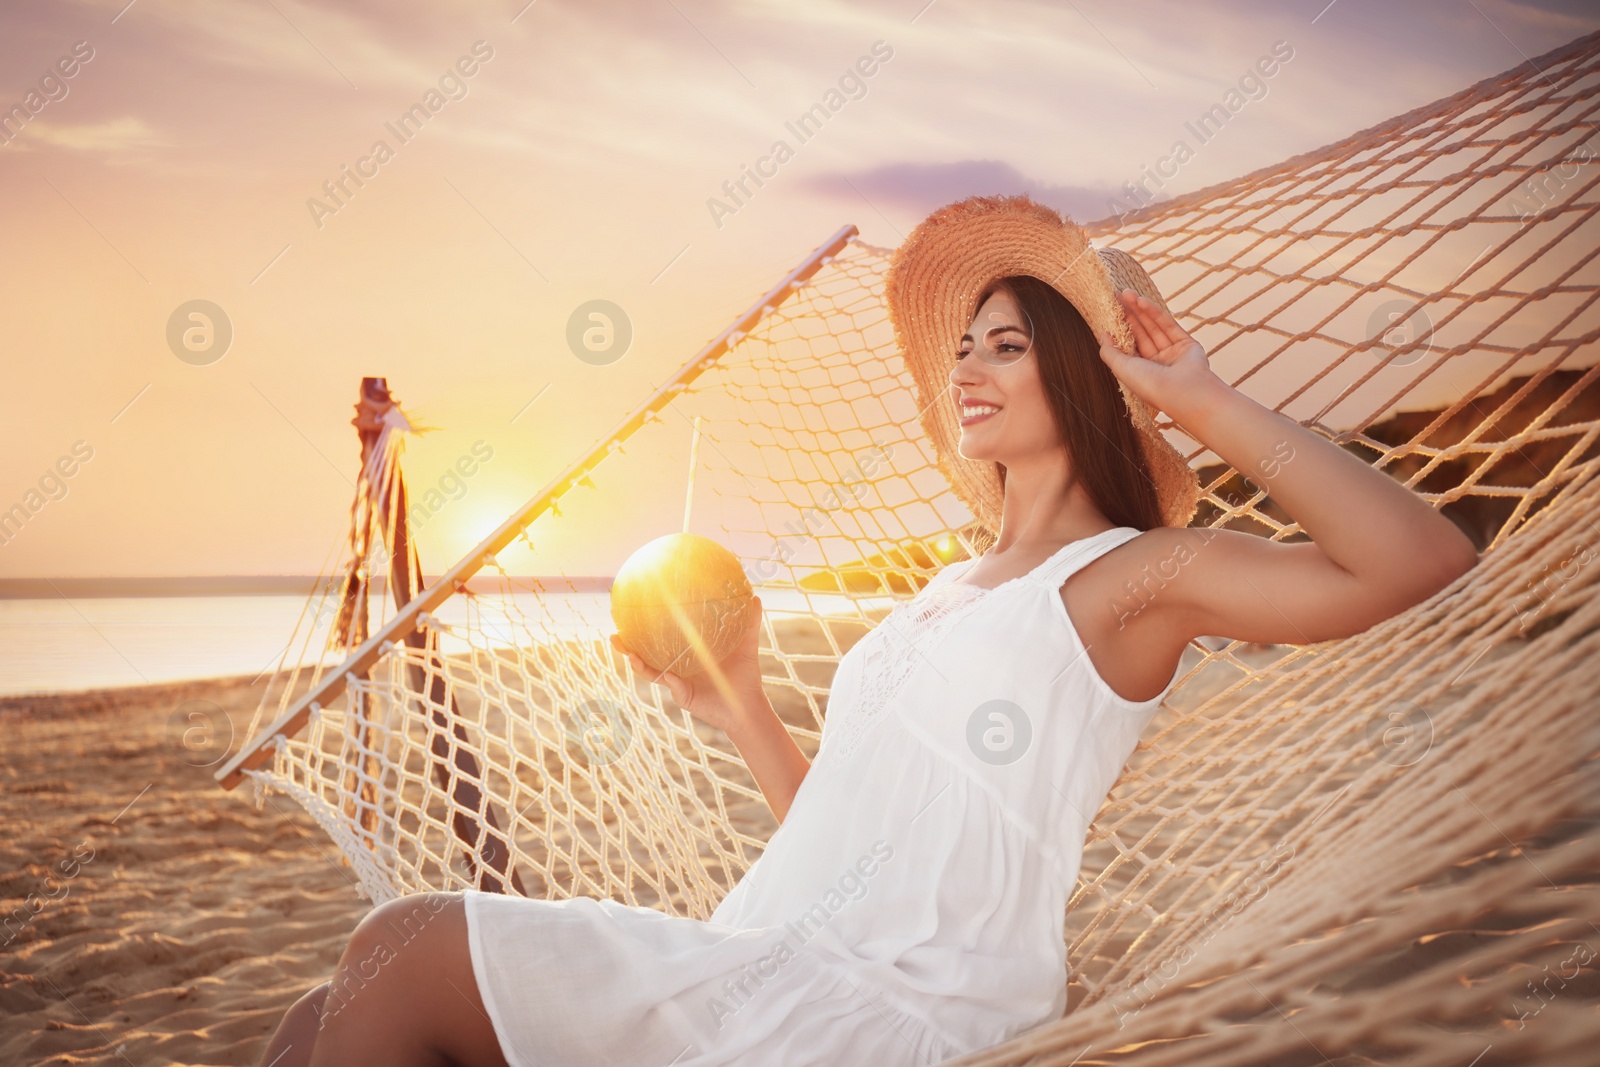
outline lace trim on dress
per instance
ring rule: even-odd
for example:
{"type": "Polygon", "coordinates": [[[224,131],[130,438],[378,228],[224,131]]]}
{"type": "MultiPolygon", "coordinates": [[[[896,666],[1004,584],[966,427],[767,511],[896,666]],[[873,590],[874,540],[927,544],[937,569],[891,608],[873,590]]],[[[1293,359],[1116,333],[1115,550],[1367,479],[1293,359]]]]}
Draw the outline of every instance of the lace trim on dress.
{"type": "Polygon", "coordinates": [[[1115,528],[1065,545],[1030,571],[989,588],[956,581],[982,557],[974,557],[945,566],[916,596],[899,604],[846,655],[861,655],[858,698],[850,709],[840,709],[840,717],[828,741],[841,762],[856,750],[860,740],[938,643],[969,610],[993,594],[1043,579],[1055,585],[1097,553],[1093,550],[1111,538],[1118,544],[1139,532],[1131,528],[1115,528]]]}
{"type": "Polygon", "coordinates": [[[991,590],[968,584],[939,580],[951,571],[948,566],[914,597],[899,604],[862,639],[857,647],[861,656],[859,696],[842,720],[833,741],[834,754],[842,760],[854,752],[862,736],[881,714],[919,665],[958,620],[991,590]]]}

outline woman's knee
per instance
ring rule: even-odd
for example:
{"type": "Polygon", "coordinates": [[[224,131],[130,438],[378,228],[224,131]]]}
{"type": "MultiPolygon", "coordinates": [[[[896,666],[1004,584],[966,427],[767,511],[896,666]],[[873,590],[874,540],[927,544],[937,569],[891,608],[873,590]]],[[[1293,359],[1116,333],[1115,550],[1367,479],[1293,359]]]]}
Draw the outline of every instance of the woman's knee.
{"type": "Polygon", "coordinates": [[[374,908],[354,929],[321,1008],[322,1031],[317,1043],[318,1063],[347,1063],[351,1048],[398,1057],[428,1050],[459,1063],[504,1066],[498,1038],[477,990],[468,942],[464,897],[460,894],[427,893],[402,897],[374,908]]]}
{"type": "Polygon", "coordinates": [[[464,934],[465,923],[460,894],[422,893],[399,897],[375,907],[355,926],[332,980],[328,983],[320,1013],[325,1019],[362,1000],[360,994],[375,986],[392,987],[406,975],[440,965],[443,950],[458,940],[465,950],[465,937],[452,936],[458,931],[464,934]]]}
{"type": "Polygon", "coordinates": [[[352,933],[345,957],[353,955],[361,959],[373,954],[382,946],[397,953],[404,948],[437,932],[437,927],[452,925],[452,911],[461,909],[461,894],[429,892],[404,895],[376,906],[364,916],[352,933]]]}

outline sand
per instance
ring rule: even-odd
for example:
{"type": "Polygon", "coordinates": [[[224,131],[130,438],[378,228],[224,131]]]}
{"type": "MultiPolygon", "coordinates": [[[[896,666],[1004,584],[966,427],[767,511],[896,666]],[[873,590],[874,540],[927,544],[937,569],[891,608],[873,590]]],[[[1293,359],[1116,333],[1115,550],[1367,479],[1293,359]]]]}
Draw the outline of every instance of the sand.
{"type": "Polygon", "coordinates": [[[174,712],[191,700],[219,705],[241,736],[259,692],[241,681],[161,685],[84,694],[0,699],[0,727],[7,742],[0,783],[0,916],[9,919],[0,935],[0,1064],[254,1065],[282,1014],[305,990],[329,977],[347,936],[371,902],[362,899],[328,839],[296,804],[274,795],[258,813],[250,791],[223,792],[204,766],[212,751],[181,735],[197,722],[174,712]]]}
{"type": "MultiPolygon", "coordinates": [[[[306,990],[329,978],[351,930],[370,907],[333,844],[296,802],[275,793],[256,811],[252,788],[222,791],[212,774],[229,748],[238,750],[263,687],[238,679],[0,699],[0,726],[8,745],[0,779],[0,923],[0,1017],[0,1064],[254,1065],[286,1009],[306,990]]],[[[744,831],[764,838],[776,823],[762,801],[750,800],[733,813],[744,831]]],[[[779,690],[773,702],[787,722],[815,726],[802,698],[779,690]]],[[[789,621],[785,642],[818,654],[829,651],[820,634],[789,621]]],[[[849,645],[861,634],[838,635],[849,645]]]]}
{"type": "MultiPolygon", "coordinates": [[[[0,777],[0,924],[0,987],[0,1064],[254,1065],[286,1009],[308,989],[329,978],[351,930],[370,907],[333,844],[296,802],[274,794],[256,811],[252,788],[222,791],[212,776],[228,749],[238,750],[266,680],[233,679],[0,699],[0,727],[8,745],[0,777]]],[[[784,620],[784,648],[822,655],[831,651],[819,628],[800,620],[784,620]]],[[[776,823],[762,802],[751,800],[733,814],[744,831],[764,838],[776,823]]],[[[815,722],[800,696],[779,686],[771,692],[780,717],[813,728],[815,722]]],[[[848,648],[866,631],[858,622],[834,634],[848,648]]]]}

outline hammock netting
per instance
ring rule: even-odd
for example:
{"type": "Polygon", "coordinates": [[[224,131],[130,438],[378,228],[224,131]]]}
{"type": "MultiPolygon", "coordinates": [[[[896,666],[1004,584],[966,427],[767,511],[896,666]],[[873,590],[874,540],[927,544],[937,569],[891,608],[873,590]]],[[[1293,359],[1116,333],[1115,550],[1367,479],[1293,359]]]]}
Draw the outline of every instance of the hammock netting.
{"type": "MultiPolygon", "coordinates": [[[[1600,747],[1600,425],[1596,120],[1600,35],[1591,35],[1449,97],[1272,168],[1088,227],[1094,239],[1135,255],[1229,382],[1383,469],[1458,521],[1484,552],[1479,566],[1426,602],[1348,640],[1271,648],[1205,638],[1189,649],[1182,674],[1093,824],[1067,917],[1069,1008],[1063,1017],[960,1064],[1590,1064],[1600,1041],[1600,851],[1594,766],[1600,747]]],[[[552,898],[589,894],[704,919],[759,854],[776,823],[733,746],[636,676],[610,646],[605,594],[510,575],[525,546],[573,544],[634,514],[628,468],[677,452],[699,416],[693,528],[739,555],[765,603],[760,663],[774,706],[807,756],[815,753],[839,656],[943,566],[993,543],[937,472],[882,299],[888,253],[848,231],[810,260],[509,522],[505,547],[473,554],[408,610],[392,594],[416,569],[404,526],[398,433],[385,435],[365,468],[349,541],[252,723],[250,781],[300,802],[333,839],[370,897],[473,887],[552,898]]],[[[1165,430],[1201,472],[1205,495],[1195,523],[1292,541],[1305,535],[1264,493],[1169,424],[1165,430]]]]}

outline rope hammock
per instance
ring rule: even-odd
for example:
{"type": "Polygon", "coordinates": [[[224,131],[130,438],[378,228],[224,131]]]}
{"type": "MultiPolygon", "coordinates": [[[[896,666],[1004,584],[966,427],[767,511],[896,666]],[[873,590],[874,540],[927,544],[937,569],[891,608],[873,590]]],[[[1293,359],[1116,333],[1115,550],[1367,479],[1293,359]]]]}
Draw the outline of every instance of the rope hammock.
{"type": "MultiPolygon", "coordinates": [[[[1066,917],[1069,1006],[1066,1016],[959,1064],[1589,1064],[1600,1039],[1600,850],[1594,770],[1600,747],[1600,387],[1595,134],[1600,33],[1322,149],[1089,229],[1139,259],[1227,381],[1371,462],[1453,517],[1484,550],[1481,565],[1429,600],[1349,640],[1271,648],[1203,638],[1186,653],[1184,671],[1094,822],[1066,917]]],[[[639,515],[638,479],[698,421],[693,493],[699,528],[740,556],[765,602],[760,664],[774,705],[806,755],[814,755],[838,657],[944,565],[992,544],[936,471],[881,297],[888,255],[847,228],[825,243],[475,550],[425,590],[415,582],[398,490],[399,436],[386,436],[363,469],[363,528],[313,602],[240,751],[218,778],[292,796],[325,828],[372,899],[464,886],[553,898],[588,894],[704,919],[759,854],[776,823],[727,738],[662,700],[610,647],[605,592],[507,573],[530,545],[570,546],[620,515],[639,515]]],[[[1255,485],[1169,425],[1165,431],[1202,473],[1201,524],[1303,541],[1294,522],[1255,485]]]]}

